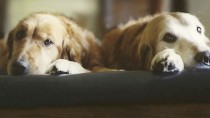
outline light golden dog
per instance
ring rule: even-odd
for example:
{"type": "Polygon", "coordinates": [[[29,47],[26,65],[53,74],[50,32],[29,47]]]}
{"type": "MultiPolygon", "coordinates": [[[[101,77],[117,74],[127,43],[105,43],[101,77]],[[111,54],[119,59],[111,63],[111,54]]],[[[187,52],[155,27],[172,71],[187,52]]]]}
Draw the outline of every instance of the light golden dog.
{"type": "Polygon", "coordinates": [[[106,57],[106,66],[110,68],[122,69],[129,70],[152,70],[160,72],[179,72],[185,69],[194,69],[198,67],[198,65],[202,67],[209,67],[210,63],[210,49],[208,45],[209,39],[205,35],[205,31],[204,27],[196,17],[190,14],[186,13],[163,13],[153,16],[149,16],[145,18],[141,18],[138,20],[129,21],[127,24],[119,26],[119,27],[114,29],[105,35],[102,45],[104,52],[103,56],[106,57]]]}
{"type": "Polygon", "coordinates": [[[97,72],[103,70],[102,58],[101,55],[100,42],[95,38],[93,34],[88,31],[81,28],[76,23],[64,16],[56,14],[46,13],[36,13],[27,17],[20,21],[16,27],[10,32],[7,39],[1,40],[0,45],[0,66],[3,71],[10,75],[20,75],[43,74],[49,73],[68,74],[72,74],[83,73],[91,71],[97,72]]]}

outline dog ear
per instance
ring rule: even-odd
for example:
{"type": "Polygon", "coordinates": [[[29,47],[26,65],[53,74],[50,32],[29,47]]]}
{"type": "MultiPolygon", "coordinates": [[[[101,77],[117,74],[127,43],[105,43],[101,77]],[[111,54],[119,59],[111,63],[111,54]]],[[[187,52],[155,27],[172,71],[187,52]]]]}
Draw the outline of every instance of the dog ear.
{"type": "Polygon", "coordinates": [[[145,69],[149,70],[150,68],[151,62],[153,58],[154,54],[154,50],[153,46],[152,46],[148,44],[144,44],[140,46],[138,50],[140,51],[138,57],[139,65],[138,66],[142,68],[140,69],[145,69]]]}
{"type": "Polygon", "coordinates": [[[75,23],[71,21],[72,20],[67,18],[67,17],[60,15],[56,16],[59,17],[59,18],[62,22],[65,28],[67,33],[66,34],[64,37],[61,52],[61,58],[71,60],[69,61],[73,61],[81,63],[81,56],[83,55],[81,55],[83,48],[81,46],[81,39],[80,41],[81,35],[80,37],[81,33],[82,35],[80,27],[75,23]]]}
{"type": "MultiPolygon", "coordinates": [[[[122,40],[129,39],[129,43],[128,40],[126,43],[125,41],[120,45],[125,45],[122,47],[126,47],[126,45],[132,45],[134,46],[131,48],[133,49],[126,49],[131,51],[127,51],[128,54],[126,54],[130,57],[126,57],[131,59],[128,59],[132,61],[132,57],[134,59],[133,62],[134,62],[132,66],[133,66],[134,69],[143,70],[147,69],[150,65],[150,61],[152,57],[153,53],[153,51],[152,47],[148,42],[147,44],[147,39],[144,39],[142,36],[143,33],[144,35],[144,32],[148,24],[148,22],[142,22],[144,23],[136,24],[135,24],[131,26],[124,30],[123,35],[120,36],[125,39],[122,40]],[[136,54],[129,54],[130,53],[131,53],[132,52],[136,54]],[[133,55],[137,57],[133,57],[130,55],[133,55]],[[135,45],[132,44],[137,44],[135,45]]],[[[128,62],[123,62],[126,63],[128,62]]]]}
{"type": "Polygon", "coordinates": [[[117,63],[114,68],[116,68],[118,64],[122,68],[124,68],[128,70],[131,69],[140,69],[140,70],[144,69],[145,61],[147,60],[145,54],[147,55],[147,53],[146,52],[150,50],[150,47],[146,45],[142,45],[142,34],[144,31],[148,23],[148,22],[145,21],[140,23],[132,22],[132,21],[128,23],[128,24],[120,26],[106,34],[103,40],[102,46],[104,50],[103,52],[104,54],[102,55],[108,56],[110,56],[105,60],[106,65],[110,66],[109,65],[109,63],[117,63]],[[109,47],[109,48],[106,47],[110,46],[109,47]],[[122,49],[125,48],[127,49],[122,49]],[[111,56],[108,55],[113,55],[111,56]]]}
{"type": "Polygon", "coordinates": [[[151,62],[155,54],[157,42],[158,35],[158,31],[160,31],[160,30],[152,28],[151,26],[147,26],[144,30],[144,31],[141,36],[138,45],[139,43],[138,48],[138,52],[139,50],[138,54],[139,54],[138,61],[139,59],[141,64],[140,64],[143,69],[145,69],[149,70],[150,68],[151,62]]]}
{"type": "Polygon", "coordinates": [[[67,33],[64,39],[63,43],[63,47],[62,51],[61,56],[63,59],[67,59],[71,61],[74,61],[80,63],[83,67],[92,70],[90,71],[95,71],[99,69],[97,68],[103,67],[102,62],[101,52],[100,43],[91,32],[88,31],[83,29],[73,21],[64,16],[59,16],[62,21],[63,22],[66,29],[67,33]]]}
{"type": "Polygon", "coordinates": [[[11,58],[12,57],[13,49],[13,42],[14,34],[14,30],[12,30],[11,32],[10,30],[7,40],[7,44],[8,54],[8,58],[11,58]]]}
{"type": "Polygon", "coordinates": [[[80,58],[81,56],[82,48],[80,44],[78,43],[80,43],[79,40],[75,39],[76,38],[71,35],[72,34],[67,34],[62,43],[62,50],[61,57],[62,59],[66,59],[72,61],[79,62],[79,63],[81,62],[81,58],[80,58]]]}
{"type": "Polygon", "coordinates": [[[79,45],[78,47],[74,45],[78,45],[73,43],[72,43],[69,38],[65,38],[62,45],[61,56],[62,59],[66,59],[70,61],[73,61],[81,63],[81,59],[80,56],[81,58],[80,52],[81,54],[81,48],[79,45]]]}

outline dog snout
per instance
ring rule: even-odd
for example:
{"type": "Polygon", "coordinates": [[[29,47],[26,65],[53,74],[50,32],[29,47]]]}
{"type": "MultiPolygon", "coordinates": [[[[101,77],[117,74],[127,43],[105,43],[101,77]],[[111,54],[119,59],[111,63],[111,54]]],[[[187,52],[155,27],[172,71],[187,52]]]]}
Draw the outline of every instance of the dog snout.
{"type": "Polygon", "coordinates": [[[197,54],[195,58],[197,62],[201,62],[205,64],[206,65],[210,66],[210,51],[203,51],[205,52],[201,52],[197,54]]]}
{"type": "Polygon", "coordinates": [[[17,60],[13,62],[12,67],[12,75],[28,75],[29,71],[29,64],[26,60],[20,59],[22,60],[17,60]]]}

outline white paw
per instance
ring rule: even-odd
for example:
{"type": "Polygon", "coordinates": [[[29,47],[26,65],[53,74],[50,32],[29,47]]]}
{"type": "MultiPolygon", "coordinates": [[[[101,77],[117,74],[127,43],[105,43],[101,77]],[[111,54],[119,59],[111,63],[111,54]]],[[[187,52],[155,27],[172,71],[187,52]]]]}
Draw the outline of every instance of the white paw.
{"type": "Polygon", "coordinates": [[[173,49],[167,49],[163,51],[158,53],[159,54],[156,54],[151,63],[151,65],[150,69],[154,71],[161,72],[179,72],[183,70],[184,68],[184,64],[180,56],[178,54],[177,55],[173,49]]]}
{"type": "Polygon", "coordinates": [[[51,64],[50,64],[48,72],[50,74],[54,74],[58,75],[63,74],[77,74],[90,72],[91,71],[87,70],[80,65],[80,64],[76,62],[70,61],[63,59],[59,59],[57,60],[51,64]]]}

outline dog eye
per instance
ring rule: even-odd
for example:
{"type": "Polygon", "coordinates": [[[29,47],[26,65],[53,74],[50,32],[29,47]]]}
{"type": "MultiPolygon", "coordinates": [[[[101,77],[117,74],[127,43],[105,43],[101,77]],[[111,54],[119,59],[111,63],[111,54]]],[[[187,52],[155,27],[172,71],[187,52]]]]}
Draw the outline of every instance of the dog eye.
{"type": "Polygon", "coordinates": [[[178,38],[170,33],[169,33],[165,34],[165,36],[163,37],[163,41],[170,43],[172,43],[176,41],[177,39],[178,38]]]}
{"type": "Polygon", "coordinates": [[[54,43],[49,39],[46,39],[44,42],[45,47],[46,46],[48,46],[54,43]]]}
{"type": "Polygon", "coordinates": [[[201,27],[197,27],[197,32],[201,34],[202,32],[202,31],[201,27]]]}
{"type": "Polygon", "coordinates": [[[26,37],[26,31],[25,30],[21,30],[19,31],[18,31],[16,35],[16,39],[19,40],[25,37],[26,37]]]}

